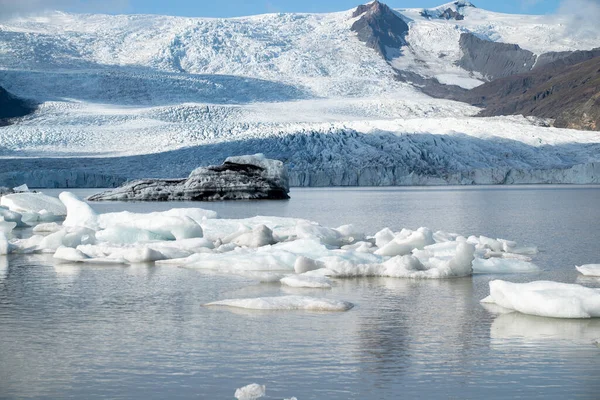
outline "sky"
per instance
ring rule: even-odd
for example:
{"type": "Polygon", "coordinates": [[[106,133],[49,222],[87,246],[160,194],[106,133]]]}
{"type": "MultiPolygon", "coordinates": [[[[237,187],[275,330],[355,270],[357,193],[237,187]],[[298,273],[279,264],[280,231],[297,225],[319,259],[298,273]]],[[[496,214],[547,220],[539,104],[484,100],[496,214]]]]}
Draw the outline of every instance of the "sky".
{"type": "MultiPolygon", "coordinates": [[[[279,12],[325,12],[342,11],[354,8],[359,4],[368,0],[258,0],[254,1],[242,0],[0,0],[0,14],[21,14],[46,9],[55,9],[74,12],[145,14],[156,14],[199,17],[230,17],[279,12]]],[[[546,14],[555,12],[566,3],[581,1],[598,4],[600,0],[472,0],[476,6],[492,11],[525,14],[546,14]]],[[[440,5],[450,0],[382,0],[393,8],[426,8],[440,5]]]]}
{"type": "MultiPolygon", "coordinates": [[[[240,16],[276,12],[326,12],[341,11],[354,8],[363,1],[359,0],[260,0],[256,1],[232,0],[135,0],[129,0],[128,10],[135,13],[151,13],[188,16],[223,17],[234,16],[240,16]]],[[[554,12],[560,4],[560,0],[472,0],[476,6],[493,11],[512,13],[521,13],[542,14],[554,12]]],[[[435,7],[450,0],[382,0],[392,8],[420,8],[435,7]]]]}

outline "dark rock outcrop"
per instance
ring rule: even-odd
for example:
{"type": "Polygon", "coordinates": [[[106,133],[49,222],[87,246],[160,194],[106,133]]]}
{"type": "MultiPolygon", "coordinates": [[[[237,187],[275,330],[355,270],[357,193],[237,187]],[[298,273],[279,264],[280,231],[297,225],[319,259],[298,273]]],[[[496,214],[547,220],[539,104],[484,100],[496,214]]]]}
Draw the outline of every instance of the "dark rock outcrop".
{"type": "Polygon", "coordinates": [[[457,65],[469,71],[481,73],[487,79],[492,80],[509,76],[530,71],[534,65],[537,57],[532,52],[525,50],[514,44],[494,42],[482,39],[471,33],[462,33],[460,39],[460,47],[463,53],[463,57],[458,61],[457,65]]]}
{"type": "Polygon", "coordinates": [[[457,21],[464,20],[464,15],[460,14],[460,13],[449,8],[448,7],[440,16],[440,18],[448,20],[452,19],[457,21]]]}
{"type": "Polygon", "coordinates": [[[4,88],[0,87],[0,126],[7,125],[10,123],[9,119],[25,116],[35,111],[35,105],[25,100],[20,99],[8,92],[4,88]]]}
{"type": "Polygon", "coordinates": [[[388,48],[394,49],[398,49],[406,44],[405,37],[409,30],[407,23],[391,9],[386,5],[376,0],[368,4],[359,6],[353,15],[353,18],[361,17],[351,27],[352,31],[356,32],[359,40],[365,43],[369,47],[375,50],[385,59],[389,59],[388,48]]]}
{"type": "Polygon", "coordinates": [[[473,89],[458,99],[486,108],[480,115],[485,116],[508,115],[519,114],[554,119],[554,125],[558,127],[591,130],[600,130],[600,56],[574,64],[568,63],[585,55],[572,54],[571,56],[557,60],[544,66],[522,74],[507,77],[490,82],[473,89]]]}
{"type": "Polygon", "coordinates": [[[122,201],[206,201],[231,200],[272,199],[276,200],[289,199],[289,186],[287,170],[281,161],[267,159],[262,155],[257,154],[253,156],[230,157],[220,166],[201,167],[192,172],[187,179],[146,179],[130,182],[118,188],[91,196],[87,199],[93,201],[111,200],[122,201]]]}
{"type": "Polygon", "coordinates": [[[542,54],[538,57],[533,69],[540,69],[552,63],[552,68],[557,68],[561,66],[565,66],[574,65],[600,56],[600,48],[597,48],[590,50],[559,52],[550,52],[542,54]]]}

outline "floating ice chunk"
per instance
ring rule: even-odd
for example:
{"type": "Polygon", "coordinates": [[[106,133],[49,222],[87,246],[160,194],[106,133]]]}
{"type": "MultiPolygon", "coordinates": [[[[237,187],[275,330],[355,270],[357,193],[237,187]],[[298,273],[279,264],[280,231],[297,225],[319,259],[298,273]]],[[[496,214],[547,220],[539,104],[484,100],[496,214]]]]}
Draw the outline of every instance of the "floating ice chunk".
{"type": "Polygon", "coordinates": [[[63,226],[72,227],[84,227],[95,230],[99,230],[98,215],[88,204],[82,201],[76,196],[69,192],[63,192],[58,196],[66,208],[67,214],[65,221],[63,222],[63,226]]]}
{"type": "Polygon", "coordinates": [[[577,266],[576,268],[579,272],[585,276],[589,276],[600,277],[600,264],[586,264],[588,265],[577,266]]]}
{"type": "Polygon", "coordinates": [[[273,233],[271,229],[264,225],[258,225],[250,231],[242,233],[230,241],[239,246],[243,246],[255,248],[273,244],[277,242],[275,240],[273,237],[273,233]]]}
{"type": "Polygon", "coordinates": [[[104,242],[108,242],[118,244],[133,244],[141,242],[145,242],[162,239],[161,235],[146,230],[129,227],[115,226],[97,232],[96,235],[97,240],[104,242]]]}
{"type": "Polygon", "coordinates": [[[266,386],[257,384],[258,383],[254,383],[244,387],[236,389],[234,397],[239,400],[254,400],[265,396],[266,392],[266,386]]]}
{"type": "Polygon", "coordinates": [[[7,207],[12,211],[20,213],[30,213],[39,214],[43,211],[50,213],[54,216],[62,217],[66,215],[66,209],[62,202],[57,198],[45,195],[41,193],[16,193],[14,194],[4,195],[0,200],[0,205],[7,207]]]}
{"type": "Polygon", "coordinates": [[[131,228],[147,231],[157,235],[161,240],[175,240],[193,238],[199,238],[203,236],[203,232],[201,226],[194,220],[187,216],[170,216],[163,213],[156,213],[142,214],[127,212],[113,213],[101,214],[97,216],[97,223],[99,228],[107,229],[112,227],[127,228],[131,228]]]}
{"type": "Polygon", "coordinates": [[[89,258],[79,250],[70,247],[60,246],[56,251],[53,257],[59,260],[71,262],[80,262],[89,258]]]}
{"type": "Polygon", "coordinates": [[[312,276],[306,275],[291,275],[281,279],[280,282],[287,286],[298,288],[317,288],[330,289],[332,286],[332,281],[325,277],[312,276]]]}
{"type": "Polygon", "coordinates": [[[9,210],[7,207],[0,206],[0,217],[3,217],[5,222],[13,222],[17,224],[16,226],[26,226],[26,225],[22,220],[23,215],[20,213],[13,211],[9,210]]]}
{"type": "Polygon", "coordinates": [[[22,185],[15,187],[11,190],[16,193],[23,193],[28,192],[30,191],[27,185],[28,184],[22,184],[22,185]]]}
{"type": "Polygon", "coordinates": [[[429,229],[425,228],[420,228],[416,231],[411,233],[407,238],[402,233],[393,240],[375,252],[378,255],[390,257],[406,255],[410,254],[413,249],[422,249],[426,246],[434,244],[433,235],[429,229]]]}
{"type": "Polygon", "coordinates": [[[10,233],[17,225],[17,223],[15,222],[9,222],[5,221],[4,217],[0,216],[0,232],[6,233],[10,233]]]}
{"type": "Polygon", "coordinates": [[[334,257],[322,260],[330,271],[329,275],[335,277],[350,277],[373,276],[402,278],[425,279],[437,279],[468,276],[472,274],[472,262],[474,258],[475,247],[467,243],[463,242],[457,244],[455,253],[452,258],[441,258],[431,257],[422,261],[418,258],[412,255],[398,256],[392,258],[382,264],[356,264],[334,257]]]}
{"type": "Polygon", "coordinates": [[[476,258],[473,262],[473,269],[474,273],[486,274],[523,273],[528,273],[539,272],[540,268],[536,265],[530,262],[517,259],[494,258],[486,259],[476,258]]]}
{"type": "Polygon", "coordinates": [[[350,250],[361,253],[371,253],[375,251],[376,251],[374,245],[370,242],[359,241],[351,245],[348,245],[342,246],[341,250],[350,250]]]}
{"type": "Polygon", "coordinates": [[[180,217],[178,218],[188,217],[200,224],[208,219],[215,219],[219,217],[216,211],[208,210],[200,208],[174,208],[167,211],[159,213],[150,213],[150,216],[161,214],[164,216],[180,217]]]}
{"type": "Polygon", "coordinates": [[[260,310],[295,310],[318,311],[346,311],[352,308],[353,304],[348,302],[336,300],[310,297],[304,296],[283,296],[279,297],[270,297],[242,299],[231,299],[214,302],[206,304],[208,306],[222,306],[260,310]]]}
{"type": "Polygon", "coordinates": [[[162,260],[165,258],[162,253],[145,246],[128,246],[124,245],[120,247],[115,245],[102,244],[100,245],[81,245],[76,248],[88,257],[99,260],[105,259],[110,260],[124,260],[129,263],[138,263],[153,262],[158,260],[162,260]]]}
{"type": "Polygon", "coordinates": [[[311,223],[299,222],[296,228],[296,233],[298,238],[305,239],[316,239],[321,243],[326,245],[335,246],[339,246],[341,243],[343,238],[341,234],[336,230],[311,223]]]}
{"type": "Polygon", "coordinates": [[[388,228],[384,228],[384,229],[380,231],[375,234],[375,243],[377,247],[382,248],[386,245],[393,240],[394,240],[395,236],[394,232],[392,230],[388,228]]]}
{"type": "Polygon", "coordinates": [[[44,223],[37,225],[33,228],[33,232],[36,233],[53,233],[61,230],[63,227],[59,224],[55,222],[51,222],[49,223],[44,223]]]}
{"type": "Polygon", "coordinates": [[[351,225],[344,225],[339,227],[335,229],[342,237],[342,241],[346,243],[353,243],[364,240],[366,236],[365,236],[364,232],[358,230],[355,226],[350,224],[351,225]]]}
{"type": "Polygon", "coordinates": [[[512,309],[525,314],[557,318],[583,318],[600,317],[600,289],[592,289],[579,285],[545,281],[526,283],[514,283],[498,280],[490,281],[490,295],[481,302],[494,303],[505,308],[512,309]]]}
{"type": "Polygon", "coordinates": [[[324,264],[310,258],[302,256],[299,256],[296,260],[294,264],[294,271],[298,274],[300,274],[326,267],[324,264]]]}

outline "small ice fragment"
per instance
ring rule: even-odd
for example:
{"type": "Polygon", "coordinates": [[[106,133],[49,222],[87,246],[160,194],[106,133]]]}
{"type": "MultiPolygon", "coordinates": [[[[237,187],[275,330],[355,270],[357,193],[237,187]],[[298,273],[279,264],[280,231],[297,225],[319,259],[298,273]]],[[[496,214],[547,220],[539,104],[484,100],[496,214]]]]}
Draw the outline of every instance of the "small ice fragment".
{"type": "Polygon", "coordinates": [[[56,251],[53,257],[59,260],[73,262],[79,262],[84,260],[88,258],[86,255],[79,250],[70,247],[60,246],[56,251]]]}
{"type": "Polygon", "coordinates": [[[395,238],[394,232],[390,229],[388,228],[384,228],[384,229],[380,231],[375,234],[375,243],[377,247],[381,248],[388,244],[390,242],[395,238]]]}
{"type": "Polygon", "coordinates": [[[10,233],[17,225],[17,223],[15,222],[9,222],[5,221],[4,217],[0,216],[0,232],[6,233],[10,233]]]}
{"type": "Polygon", "coordinates": [[[7,207],[12,211],[20,213],[31,213],[38,214],[43,210],[57,216],[66,216],[66,209],[62,202],[57,198],[45,195],[41,193],[32,193],[16,193],[2,196],[0,200],[0,205],[7,207]]]}
{"type": "Polygon", "coordinates": [[[70,227],[86,227],[95,230],[99,229],[97,213],[86,203],[82,201],[76,196],[69,192],[62,192],[59,196],[60,202],[61,200],[67,210],[65,222],[63,222],[63,226],[70,227]]]}
{"type": "Polygon", "coordinates": [[[297,274],[301,274],[307,272],[319,269],[324,267],[324,264],[320,263],[317,261],[303,256],[299,256],[296,260],[294,266],[294,270],[297,274]]]}
{"type": "Polygon", "coordinates": [[[403,238],[402,235],[396,238],[375,252],[376,255],[391,257],[407,255],[410,254],[413,249],[422,249],[427,246],[434,244],[433,235],[429,229],[423,228],[419,228],[419,230],[411,233],[409,237],[403,238]]]}
{"type": "Polygon", "coordinates": [[[33,228],[33,232],[36,233],[52,233],[60,231],[62,229],[61,225],[55,222],[51,222],[49,223],[44,223],[37,225],[33,228]]]}
{"type": "Polygon", "coordinates": [[[28,184],[23,184],[19,186],[13,188],[13,191],[16,193],[21,193],[28,192],[30,191],[27,185],[28,184]]]}
{"type": "Polygon", "coordinates": [[[234,397],[239,400],[254,400],[265,396],[266,392],[266,386],[257,384],[258,383],[255,383],[236,389],[234,397]]]}
{"type": "Polygon", "coordinates": [[[317,311],[346,311],[352,308],[354,304],[343,301],[303,296],[281,296],[279,297],[269,297],[241,299],[230,299],[208,303],[207,306],[224,306],[248,309],[261,310],[294,310],[317,311]]]}
{"type": "Polygon", "coordinates": [[[245,246],[247,247],[256,248],[276,243],[273,237],[273,231],[266,226],[261,224],[255,227],[250,231],[245,232],[234,238],[231,242],[239,246],[245,246]]]}
{"type": "Polygon", "coordinates": [[[281,279],[281,283],[287,286],[298,288],[313,288],[330,289],[332,286],[332,281],[325,277],[312,276],[300,275],[291,275],[281,279]]]}
{"type": "Polygon", "coordinates": [[[526,273],[539,272],[540,268],[536,265],[530,262],[517,259],[494,258],[484,259],[476,258],[473,262],[473,272],[483,274],[495,274],[526,273]]]}
{"type": "Polygon", "coordinates": [[[600,264],[588,264],[580,266],[576,266],[576,268],[579,272],[585,276],[591,276],[600,277],[600,264]]]}

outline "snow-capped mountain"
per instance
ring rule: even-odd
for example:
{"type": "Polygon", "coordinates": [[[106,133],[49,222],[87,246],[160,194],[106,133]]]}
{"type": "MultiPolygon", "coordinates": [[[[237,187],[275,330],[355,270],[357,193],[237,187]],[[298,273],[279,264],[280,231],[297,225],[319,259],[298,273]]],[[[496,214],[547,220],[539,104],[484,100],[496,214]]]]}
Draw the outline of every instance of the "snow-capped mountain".
{"type": "Polygon", "coordinates": [[[512,57],[530,57],[533,66],[546,53],[600,48],[600,35],[573,29],[568,16],[526,16],[491,13],[461,0],[432,9],[390,9],[377,1],[350,11],[328,14],[272,14],[240,18],[217,19],[138,15],[90,15],[56,12],[5,21],[0,24],[0,85],[15,95],[41,103],[35,113],[0,129],[0,184],[111,186],[127,178],[186,176],[199,165],[220,164],[227,156],[260,153],[286,161],[294,185],[345,185],[458,183],[565,182],[597,182],[600,178],[600,137],[598,133],[549,128],[546,121],[521,117],[474,118],[482,110],[462,102],[431,98],[432,91],[456,93],[479,86],[494,77],[489,66],[498,62],[473,58],[472,46],[480,39],[496,53],[495,43],[512,45],[502,62],[521,73],[512,57]]]}

